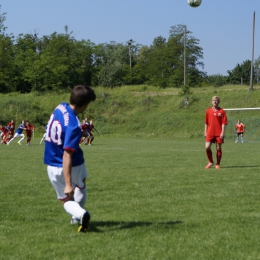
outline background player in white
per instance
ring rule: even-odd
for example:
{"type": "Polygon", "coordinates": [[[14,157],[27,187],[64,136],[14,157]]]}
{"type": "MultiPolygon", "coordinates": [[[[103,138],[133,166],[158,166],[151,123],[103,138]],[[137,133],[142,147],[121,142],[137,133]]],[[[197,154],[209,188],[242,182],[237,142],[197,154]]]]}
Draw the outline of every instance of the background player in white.
{"type": "Polygon", "coordinates": [[[46,125],[45,128],[45,133],[44,133],[42,138],[40,142],[40,145],[43,141],[43,139],[44,141],[46,137],[46,133],[48,125],[46,125]]]}
{"type": "Polygon", "coordinates": [[[57,106],[50,118],[47,129],[45,142],[44,163],[47,164],[47,170],[49,178],[56,192],[58,198],[63,204],[65,211],[71,215],[73,219],[79,219],[81,224],[78,230],[80,232],[87,232],[90,218],[89,212],[84,209],[84,207],[86,200],[86,187],[85,180],[87,176],[87,171],[84,162],[83,152],[79,146],[81,138],[84,134],[81,130],[81,125],[77,115],[85,111],[90,102],[95,100],[96,96],[93,90],[89,87],[81,85],[73,87],[70,98],[70,104],[64,102],[57,106]]]}
{"type": "Polygon", "coordinates": [[[15,135],[13,137],[7,144],[8,145],[17,137],[21,137],[21,138],[18,142],[19,145],[21,145],[21,141],[25,138],[25,136],[22,132],[24,131],[22,130],[26,130],[26,128],[24,124],[24,120],[23,119],[17,130],[16,131],[15,135]]]}

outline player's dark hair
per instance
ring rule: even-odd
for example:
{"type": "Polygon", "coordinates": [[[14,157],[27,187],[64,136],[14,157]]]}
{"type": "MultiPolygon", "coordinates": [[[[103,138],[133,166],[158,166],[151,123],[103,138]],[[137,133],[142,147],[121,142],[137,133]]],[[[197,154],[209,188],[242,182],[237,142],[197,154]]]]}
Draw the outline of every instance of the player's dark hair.
{"type": "Polygon", "coordinates": [[[94,90],[88,86],[82,85],[78,85],[74,87],[71,93],[70,100],[70,104],[74,105],[77,107],[81,107],[86,104],[92,102],[90,101],[95,101],[96,97],[94,90]]]}

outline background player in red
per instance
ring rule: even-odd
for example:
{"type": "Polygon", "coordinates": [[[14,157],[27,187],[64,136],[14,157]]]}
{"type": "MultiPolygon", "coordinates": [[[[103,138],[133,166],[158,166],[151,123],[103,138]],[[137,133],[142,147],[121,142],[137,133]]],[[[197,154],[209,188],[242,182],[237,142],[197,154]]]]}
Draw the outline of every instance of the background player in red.
{"type": "Polygon", "coordinates": [[[30,143],[32,135],[33,132],[35,127],[28,122],[30,121],[27,121],[25,125],[26,129],[25,132],[26,130],[27,140],[26,145],[30,145],[30,143]]]}
{"type": "Polygon", "coordinates": [[[89,127],[89,121],[88,123],[87,118],[85,118],[82,122],[81,127],[82,133],[83,131],[86,135],[87,136],[83,136],[80,141],[80,145],[87,137],[87,140],[85,144],[86,146],[88,143],[88,137],[90,136],[89,127]]]}
{"type": "Polygon", "coordinates": [[[236,125],[235,130],[237,134],[236,140],[235,143],[237,143],[239,139],[239,135],[241,137],[241,141],[243,144],[243,135],[245,130],[245,126],[239,119],[236,125]]]}
{"type": "Polygon", "coordinates": [[[10,140],[14,135],[15,127],[15,123],[13,119],[11,119],[11,120],[8,124],[7,126],[10,127],[10,140]]]}
{"type": "Polygon", "coordinates": [[[206,111],[205,118],[205,126],[204,135],[206,139],[206,144],[205,144],[207,159],[208,157],[208,163],[205,168],[209,168],[213,166],[214,165],[212,155],[211,145],[212,143],[216,143],[216,159],[217,157],[216,169],[219,169],[221,160],[222,154],[221,146],[224,141],[225,127],[228,123],[227,117],[225,111],[221,108],[219,107],[220,99],[218,96],[213,96],[212,99],[212,107],[207,109],[206,111]]]}
{"type": "Polygon", "coordinates": [[[86,138],[88,138],[88,145],[91,145],[94,139],[94,135],[92,134],[92,130],[96,131],[99,135],[99,132],[95,127],[93,124],[93,122],[94,121],[90,120],[89,125],[89,132],[90,136],[86,138]]]}
{"type": "Polygon", "coordinates": [[[7,144],[8,140],[10,139],[10,127],[6,126],[8,127],[2,127],[4,126],[0,125],[1,137],[2,139],[1,144],[7,144]]]}

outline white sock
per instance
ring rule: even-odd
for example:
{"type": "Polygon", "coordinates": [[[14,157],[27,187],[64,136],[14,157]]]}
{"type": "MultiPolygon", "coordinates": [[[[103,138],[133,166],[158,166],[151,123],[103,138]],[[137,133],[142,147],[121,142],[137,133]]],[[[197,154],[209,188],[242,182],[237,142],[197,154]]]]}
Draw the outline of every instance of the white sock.
{"type": "Polygon", "coordinates": [[[14,139],[13,137],[8,143],[11,143],[14,139]]]}
{"type": "Polygon", "coordinates": [[[21,142],[25,137],[23,137],[17,142],[21,142]]]}
{"type": "Polygon", "coordinates": [[[82,208],[80,206],[77,202],[73,201],[68,201],[66,202],[65,202],[63,206],[64,206],[65,211],[69,214],[79,219],[81,218],[86,211],[82,208]]]}
{"type": "MultiPolygon", "coordinates": [[[[80,189],[76,187],[74,191],[74,201],[78,203],[82,208],[84,208],[86,201],[86,186],[84,189],[80,189]]],[[[71,217],[75,219],[77,217],[73,216],[71,217]]]]}

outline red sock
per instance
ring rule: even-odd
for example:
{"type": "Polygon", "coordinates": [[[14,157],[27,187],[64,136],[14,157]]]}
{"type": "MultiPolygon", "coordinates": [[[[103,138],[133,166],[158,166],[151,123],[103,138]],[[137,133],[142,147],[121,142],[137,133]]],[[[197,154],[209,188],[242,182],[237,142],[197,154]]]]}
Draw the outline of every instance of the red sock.
{"type": "Polygon", "coordinates": [[[220,165],[220,163],[222,155],[222,150],[217,150],[217,164],[220,165]]]}
{"type": "Polygon", "coordinates": [[[210,163],[213,163],[212,153],[211,149],[206,149],[206,154],[210,163]]]}

